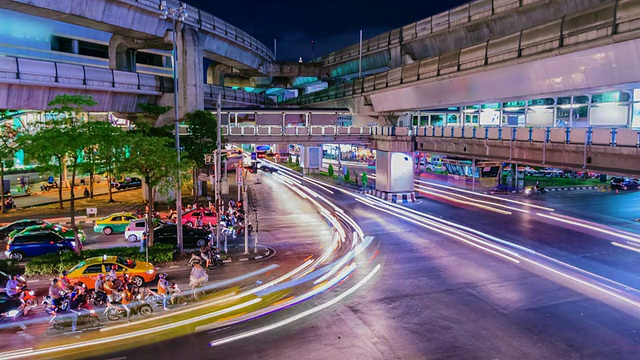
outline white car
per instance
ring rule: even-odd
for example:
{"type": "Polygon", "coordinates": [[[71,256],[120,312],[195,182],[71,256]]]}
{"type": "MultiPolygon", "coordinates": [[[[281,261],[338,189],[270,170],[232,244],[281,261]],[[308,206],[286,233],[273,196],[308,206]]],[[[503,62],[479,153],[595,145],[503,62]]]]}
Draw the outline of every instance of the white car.
{"type": "Polygon", "coordinates": [[[130,242],[142,241],[143,234],[147,228],[146,219],[141,219],[131,220],[129,224],[126,228],[124,235],[126,239],[130,242]]]}

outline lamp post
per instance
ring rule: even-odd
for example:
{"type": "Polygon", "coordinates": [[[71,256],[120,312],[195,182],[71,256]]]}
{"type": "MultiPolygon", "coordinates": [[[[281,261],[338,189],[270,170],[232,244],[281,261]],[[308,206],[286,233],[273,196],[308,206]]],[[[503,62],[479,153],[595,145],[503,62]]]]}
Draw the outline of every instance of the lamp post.
{"type": "MultiPolygon", "coordinates": [[[[186,3],[180,1],[180,7],[176,9],[167,6],[166,1],[162,0],[160,6],[160,10],[162,13],[159,18],[163,19],[172,18],[173,26],[173,35],[172,39],[173,51],[173,60],[174,98],[174,109],[175,119],[174,123],[175,139],[178,163],[180,165],[179,112],[178,85],[178,71],[177,66],[178,62],[177,49],[177,39],[178,21],[183,21],[187,16],[186,7],[186,3]]],[[[184,252],[183,242],[182,219],[182,210],[181,187],[180,170],[178,169],[176,196],[177,228],[177,240],[180,254],[184,252]]]]}
{"type": "Polygon", "coordinates": [[[258,240],[258,216],[257,209],[255,208],[253,209],[255,220],[256,226],[255,230],[254,247],[254,253],[256,253],[258,252],[257,248],[258,240]]]}

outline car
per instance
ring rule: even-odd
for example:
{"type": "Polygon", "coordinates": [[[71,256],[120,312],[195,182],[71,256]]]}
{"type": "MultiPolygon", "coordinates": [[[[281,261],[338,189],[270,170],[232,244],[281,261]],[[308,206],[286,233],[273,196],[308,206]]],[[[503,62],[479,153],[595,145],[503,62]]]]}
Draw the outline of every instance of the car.
{"type": "MultiPolygon", "coordinates": [[[[31,226],[28,227],[23,230],[15,230],[9,234],[9,239],[13,238],[16,234],[26,234],[34,232],[47,231],[51,231],[60,235],[64,238],[73,240],[75,239],[73,230],[58,224],[45,223],[47,224],[31,226]]],[[[86,235],[84,231],[78,229],[78,236],[81,242],[84,242],[86,239],[86,235]]]]}
{"type": "Polygon", "coordinates": [[[73,283],[80,281],[86,285],[87,289],[94,289],[96,280],[99,274],[105,274],[109,273],[113,266],[117,266],[116,275],[121,276],[125,272],[131,276],[131,282],[140,287],[147,283],[154,281],[157,274],[155,268],[151,263],[140,261],[135,261],[121,257],[115,256],[105,256],[99,257],[87,258],[68,270],[68,278],[73,283]]]}
{"type": "Polygon", "coordinates": [[[614,189],[627,190],[640,188],[640,182],[636,179],[623,179],[617,178],[619,179],[612,179],[611,182],[611,188],[614,189]]]}
{"type": "Polygon", "coordinates": [[[212,210],[204,208],[206,209],[194,209],[182,214],[182,224],[192,227],[197,223],[197,219],[201,218],[203,225],[211,223],[212,224],[217,224],[217,216],[212,210]]]}
{"type": "MultiPolygon", "coordinates": [[[[141,241],[143,234],[147,228],[146,219],[135,219],[137,220],[132,220],[126,228],[124,235],[127,240],[131,242],[141,241]]],[[[154,228],[158,226],[166,225],[172,223],[167,222],[154,218],[152,220],[154,228]]]]}
{"type": "Polygon", "coordinates": [[[257,168],[260,170],[267,173],[274,173],[278,171],[278,169],[274,167],[268,165],[262,164],[257,168]]]}
{"type": "MultiPolygon", "coordinates": [[[[184,225],[182,226],[183,232],[183,244],[185,247],[200,248],[212,239],[212,233],[206,230],[198,229],[184,225]]],[[[177,244],[177,228],[176,224],[169,224],[158,227],[154,229],[154,241],[158,243],[177,244]]]]}
{"type": "Polygon", "coordinates": [[[116,233],[124,233],[130,221],[138,219],[137,217],[130,213],[115,213],[99,219],[95,222],[94,227],[94,232],[101,232],[106,235],[110,235],[116,233]]]}
{"type": "Polygon", "coordinates": [[[0,228],[0,239],[8,240],[9,234],[15,231],[21,231],[28,227],[39,225],[50,224],[44,220],[36,219],[24,219],[22,220],[16,221],[0,228]]]}
{"type": "MultiPolygon", "coordinates": [[[[26,257],[31,257],[53,253],[62,253],[76,250],[75,241],[64,238],[55,232],[47,231],[33,232],[26,234],[18,234],[11,239],[7,244],[5,253],[6,257],[17,261],[21,261],[26,257]]],[[[80,251],[82,248],[82,244],[80,244],[80,251]]]]}
{"type": "Polygon", "coordinates": [[[120,190],[132,188],[137,188],[142,186],[142,179],[141,179],[137,177],[132,177],[130,178],[126,178],[123,180],[116,182],[112,185],[116,190],[120,190]]]}

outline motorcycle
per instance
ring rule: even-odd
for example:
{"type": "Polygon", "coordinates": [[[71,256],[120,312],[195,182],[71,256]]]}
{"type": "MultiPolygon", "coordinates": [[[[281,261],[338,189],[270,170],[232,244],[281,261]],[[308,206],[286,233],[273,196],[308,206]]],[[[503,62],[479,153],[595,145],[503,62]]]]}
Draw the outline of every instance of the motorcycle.
{"type": "Polygon", "coordinates": [[[125,272],[122,276],[118,277],[114,282],[115,289],[118,291],[123,291],[129,284],[131,287],[131,291],[134,295],[134,296],[138,294],[139,290],[139,287],[133,283],[132,284],[132,279],[131,275],[125,272]]]}
{"type": "MultiPolygon", "coordinates": [[[[84,325],[88,325],[90,327],[98,327],[100,324],[99,315],[90,307],[86,307],[88,308],[81,309],[75,312],[78,314],[77,323],[78,326],[84,325]]],[[[74,310],[67,310],[69,311],[57,312],[52,313],[52,317],[49,322],[55,330],[63,330],[72,326],[72,322],[73,314],[70,312],[74,310]]]]}
{"type": "Polygon", "coordinates": [[[526,196],[530,197],[534,195],[538,195],[546,193],[546,190],[542,187],[527,187],[524,192],[525,196],[526,196]]]}
{"type": "MultiPolygon", "coordinates": [[[[148,316],[152,314],[153,310],[152,306],[144,301],[141,294],[138,294],[137,298],[138,302],[134,304],[130,307],[131,315],[133,316],[139,314],[143,316],[148,316]]],[[[116,321],[122,318],[127,318],[127,311],[123,308],[115,305],[109,302],[105,310],[106,316],[110,321],[116,321]]]]}
{"type": "Polygon", "coordinates": [[[102,291],[94,291],[91,297],[95,306],[99,306],[106,305],[108,302],[108,298],[106,293],[102,291]]]}

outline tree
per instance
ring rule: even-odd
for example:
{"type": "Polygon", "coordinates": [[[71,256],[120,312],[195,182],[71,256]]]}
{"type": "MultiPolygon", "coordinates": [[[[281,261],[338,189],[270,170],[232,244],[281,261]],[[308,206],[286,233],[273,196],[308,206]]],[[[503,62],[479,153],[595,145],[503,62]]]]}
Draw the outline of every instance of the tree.
{"type": "Polygon", "coordinates": [[[347,171],[345,171],[344,178],[345,182],[349,182],[350,180],[350,173],[347,171]]]}
{"type": "Polygon", "coordinates": [[[361,176],[361,180],[363,187],[364,190],[366,190],[368,181],[368,178],[366,172],[363,172],[361,176]]]}
{"type": "MultiPolygon", "coordinates": [[[[125,130],[105,122],[88,122],[82,125],[85,129],[86,133],[90,134],[93,139],[93,143],[87,149],[91,156],[84,159],[90,159],[87,163],[91,162],[91,176],[94,176],[94,169],[96,165],[105,167],[108,175],[107,181],[108,181],[109,202],[114,202],[113,197],[111,183],[113,174],[117,172],[122,167],[125,160],[125,147],[123,143],[125,136],[125,130]]],[[[93,187],[91,190],[91,196],[93,196],[93,187]]],[[[93,179],[91,179],[91,187],[93,184],[93,179]]]]}
{"type": "MultiPolygon", "coordinates": [[[[12,127],[10,123],[6,123],[0,130],[0,176],[1,204],[0,208],[2,213],[6,212],[5,205],[5,193],[7,189],[4,188],[4,173],[8,160],[12,162],[12,158],[16,152],[18,144],[17,143],[18,131],[12,127]]],[[[5,117],[6,113],[3,117],[2,111],[0,112],[0,118],[5,117]]]]}
{"type": "Polygon", "coordinates": [[[139,173],[143,178],[147,186],[147,198],[149,202],[147,214],[147,229],[150,229],[148,236],[148,245],[152,246],[154,242],[154,238],[152,218],[155,194],[154,189],[160,185],[163,181],[169,181],[175,184],[178,174],[179,166],[172,140],[162,137],[149,137],[139,133],[128,133],[125,138],[124,142],[127,146],[129,155],[125,160],[123,165],[125,169],[139,173]]]}
{"type": "Polygon", "coordinates": [[[328,170],[328,174],[332,179],[334,176],[334,169],[332,164],[329,164],[328,170]]]}
{"type": "Polygon", "coordinates": [[[205,166],[205,155],[213,153],[216,148],[217,130],[217,118],[209,111],[199,110],[186,114],[184,119],[188,126],[190,135],[181,138],[181,147],[186,151],[185,158],[191,161],[193,165],[193,189],[196,202],[198,201],[197,171],[205,166]]]}
{"type": "Polygon", "coordinates": [[[70,208],[71,226],[74,232],[76,251],[80,253],[80,241],[78,235],[78,230],[75,220],[75,181],[78,165],[85,148],[93,143],[92,135],[81,125],[86,121],[81,116],[88,108],[98,104],[91,96],[75,95],[59,95],[48,104],[54,119],[43,128],[33,135],[25,137],[24,148],[30,155],[36,157],[40,163],[46,164],[50,163],[53,157],[60,171],[60,181],[59,194],[60,208],[63,209],[62,186],[65,173],[65,167],[68,162],[71,167],[72,177],[70,189],[70,208]]]}

